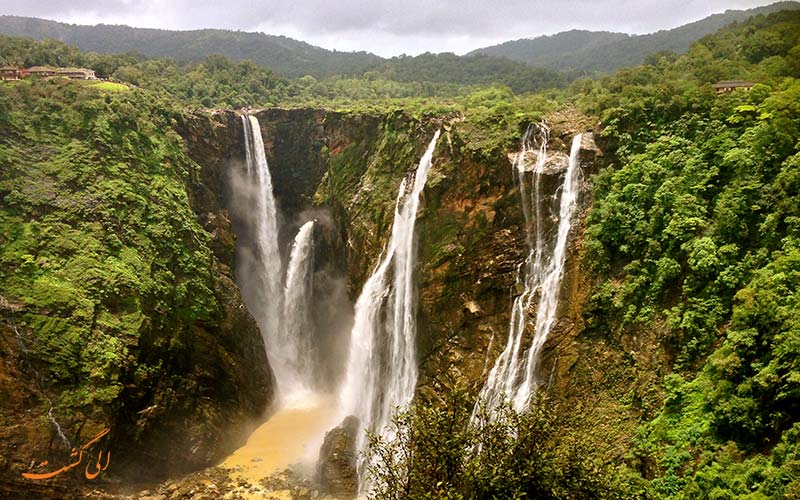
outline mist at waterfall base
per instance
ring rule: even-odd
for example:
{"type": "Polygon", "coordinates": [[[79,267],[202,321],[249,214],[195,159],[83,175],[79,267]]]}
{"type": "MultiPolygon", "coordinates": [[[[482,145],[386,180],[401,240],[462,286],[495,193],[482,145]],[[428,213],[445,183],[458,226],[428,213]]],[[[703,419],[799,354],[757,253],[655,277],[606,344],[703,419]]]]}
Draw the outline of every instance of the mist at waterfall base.
{"type": "Polygon", "coordinates": [[[540,384],[539,364],[543,348],[555,321],[566,256],[568,237],[577,208],[581,176],[579,155],[582,134],[574,136],[565,170],[561,161],[549,162],[547,147],[550,132],[545,125],[530,126],[524,136],[522,146],[513,164],[525,219],[526,240],[528,248],[527,259],[518,267],[517,280],[523,291],[513,302],[506,345],[494,364],[481,391],[473,412],[473,422],[482,409],[488,411],[490,418],[493,410],[506,401],[516,411],[525,411],[540,384]],[[544,178],[555,174],[561,178],[560,186],[551,197],[544,194],[552,191],[543,188],[544,178]],[[535,305],[535,315],[529,314],[535,305]]]}
{"type": "Polygon", "coordinates": [[[335,251],[330,248],[337,244],[341,245],[339,227],[333,219],[328,209],[319,207],[311,207],[297,214],[286,224],[291,234],[306,221],[314,221],[315,227],[314,250],[315,254],[313,275],[311,276],[310,313],[311,326],[314,331],[314,359],[313,376],[317,390],[327,393],[334,393],[339,387],[348,351],[348,339],[353,323],[353,304],[348,293],[348,284],[345,258],[342,249],[335,251]]]}

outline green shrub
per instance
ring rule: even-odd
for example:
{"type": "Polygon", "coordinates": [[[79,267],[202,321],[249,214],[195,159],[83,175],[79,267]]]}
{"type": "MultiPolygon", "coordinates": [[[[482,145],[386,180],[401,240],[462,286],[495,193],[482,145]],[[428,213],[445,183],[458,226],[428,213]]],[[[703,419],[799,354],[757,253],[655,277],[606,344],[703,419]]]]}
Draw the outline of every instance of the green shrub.
{"type": "Polygon", "coordinates": [[[572,413],[568,418],[544,397],[540,397],[530,411],[520,413],[505,405],[491,412],[483,410],[471,421],[472,406],[464,391],[456,388],[441,405],[414,404],[410,409],[396,413],[391,426],[394,439],[387,440],[371,435],[369,452],[374,456],[368,477],[374,488],[369,497],[380,500],[423,499],[510,499],[529,498],[542,499],[619,499],[644,498],[644,492],[634,488],[594,450],[579,430],[580,414],[572,413]]]}

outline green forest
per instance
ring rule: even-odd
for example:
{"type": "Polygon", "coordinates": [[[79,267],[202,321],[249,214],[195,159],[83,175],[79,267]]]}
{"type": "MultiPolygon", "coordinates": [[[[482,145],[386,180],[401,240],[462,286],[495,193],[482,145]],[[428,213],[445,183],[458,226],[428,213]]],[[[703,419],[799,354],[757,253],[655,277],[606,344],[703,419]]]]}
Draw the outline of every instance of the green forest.
{"type": "Polygon", "coordinates": [[[228,295],[227,272],[216,259],[208,225],[191,209],[202,169],[188,153],[181,133],[190,114],[210,109],[263,108],[321,110],[346,116],[387,117],[375,154],[388,154],[404,119],[422,128],[440,123],[459,128],[449,155],[465,154],[467,164],[491,163],[517,148],[527,126],[555,112],[592,118],[601,124],[594,133],[605,154],[603,167],[586,180],[593,190],[580,247],[581,271],[590,278],[579,338],[623,351],[630,337],[648,338],[663,354],[664,376],[645,384],[625,382],[646,377],[631,356],[608,371],[627,374],[614,388],[618,407],[575,407],[555,394],[542,394],[531,413],[520,414],[508,408],[478,432],[469,423],[479,381],[463,376],[447,394],[422,397],[394,417],[397,441],[370,438],[381,459],[371,470],[377,499],[750,499],[800,499],[800,10],[784,10],[737,21],[690,44],[684,53],[654,49],[662,43],[644,44],[645,61],[601,76],[585,74],[599,68],[548,69],[501,57],[424,54],[353,65],[354,71],[293,74],[257,61],[239,61],[217,54],[190,58],[85,52],[59,41],[0,36],[0,65],[85,66],[116,83],[33,78],[0,83],[0,300],[24,305],[13,322],[36,332],[24,348],[42,386],[60,388],[49,408],[85,423],[118,411],[138,412],[151,393],[169,386],[169,403],[189,411],[178,395],[195,382],[171,376],[154,352],[161,349],[174,364],[217,356],[191,344],[193,335],[212,336],[232,321],[220,297],[228,295]],[[618,409],[636,417],[622,444],[609,442],[583,423],[597,418],[613,422],[618,409]],[[753,82],[752,88],[718,95],[712,85],[722,79],[753,82]]]}

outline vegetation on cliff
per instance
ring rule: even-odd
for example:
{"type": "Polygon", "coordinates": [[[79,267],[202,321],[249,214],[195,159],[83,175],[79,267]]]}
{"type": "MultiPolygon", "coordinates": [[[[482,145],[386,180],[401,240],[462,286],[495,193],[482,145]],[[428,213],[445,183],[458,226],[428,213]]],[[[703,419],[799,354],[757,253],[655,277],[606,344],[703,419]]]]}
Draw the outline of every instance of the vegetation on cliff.
{"type": "Polygon", "coordinates": [[[502,405],[491,412],[481,409],[473,420],[473,400],[458,386],[439,403],[419,402],[409,409],[398,412],[392,422],[393,440],[387,441],[377,436],[370,436],[370,451],[375,457],[369,472],[374,489],[369,497],[376,500],[428,499],[510,499],[528,498],[544,500],[570,499],[603,500],[630,499],[638,497],[638,491],[601,459],[580,429],[583,409],[573,407],[566,413],[544,397],[539,397],[529,412],[516,412],[510,406],[502,405]]]}
{"type": "MultiPolygon", "coordinates": [[[[40,453],[60,453],[63,443],[50,441],[51,423],[43,415],[56,419],[68,440],[77,440],[99,426],[111,426],[117,444],[153,439],[154,428],[167,432],[173,424],[175,451],[194,439],[198,455],[181,461],[207,463],[223,436],[208,417],[226,415],[237,420],[259,417],[270,397],[270,376],[258,331],[235,307],[241,302],[230,278],[211,251],[211,235],[201,227],[186,195],[198,167],[187,157],[182,139],[175,130],[176,112],[138,91],[107,91],[96,83],[45,80],[13,82],[0,88],[0,293],[13,307],[3,308],[4,358],[21,360],[27,381],[35,381],[28,395],[42,420],[19,420],[20,415],[3,412],[3,425],[9,432],[28,433],[40,453]],[[217,377],[242,384],[240,394],[224,389],[217,377]]],[[[9,453],[7,459],[17,467],[29,457],[9,453]]],[[[120,458],[129,459],[147,451],[139,446],[120,458]]],[[[15,390],[3,383],[2,392],[13,401],[15,390]]],[[[163,466],[171,453],[158,460],[163,466]]]]}
{"type": "Polygon", "coordinates": [[[595,205],[587,223],[587,260],[599,277],[586,311],[588,333],[605,336],[614,342],[641,329],[659,329],[658,339],[674,363],[674,372],[664,379],[666,395],[661,409],[645,406],[656,418],[642,423],[630,458],[652,482],[654,495],[667,498],[789,498],[799,492],[800,480],[797,476],[799,387],[797,382],[800,266],[800,183],[800,80],[800,12],[783,12],[727,29],[694,45],[687,55],[673,61],[669,58],[588,85],[583,89],[586,101],[603,118],[605,141],[615,146],[616,162],[595,178],[595,205]],[[760,82],[750,91],[715,96],[705,82],[735,77],[760,82]]]}

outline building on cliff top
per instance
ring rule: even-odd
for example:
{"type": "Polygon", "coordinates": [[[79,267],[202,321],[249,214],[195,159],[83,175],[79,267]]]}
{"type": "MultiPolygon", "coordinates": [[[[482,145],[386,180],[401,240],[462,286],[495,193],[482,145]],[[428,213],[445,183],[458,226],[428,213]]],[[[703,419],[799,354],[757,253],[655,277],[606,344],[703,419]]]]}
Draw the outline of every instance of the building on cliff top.
{"type": "Polygon", "coordinates": [[[732,80],[730,81],[720,81],[712,85],[718,95],[719,94],[728,93],[738,89],[749,90],[753,87],[753,83],[737,80],[732,80]]]}
{"type": "Polygon", "coordinates": [[[25,77],[27,73],[26,69],[15,67],[9,66],[0,67],[0,80],[18,80],[25,77]]]}
{"type": "Polygon", "coordinates": [[[32,76],[44,77],[55,76],[57,73],[57,68],[52,67],[48,66],[34,66],[27,69],[28,74],[32,76]]]}
{"type": "Polygon", "coordinates": [[[59,76],[65,76],[69,78],[76,79],[92,80],[96,78],[94,70],[83,68],[59,68],[58,73],[59,76]]]}
{"type": "Polygon", "coordinates": [[[96,79],[94,70],[83,68],[75,68],[71,67],[63,68],[59,68],[48,66],[35,66],[26,70],[26,73],[32,76],[44,77],[61,76],[73,79],[91,80],[96,79]]]}

